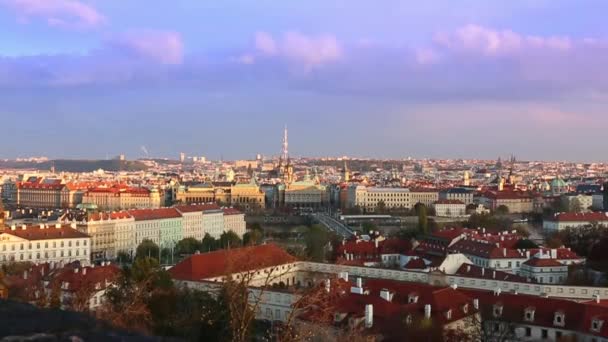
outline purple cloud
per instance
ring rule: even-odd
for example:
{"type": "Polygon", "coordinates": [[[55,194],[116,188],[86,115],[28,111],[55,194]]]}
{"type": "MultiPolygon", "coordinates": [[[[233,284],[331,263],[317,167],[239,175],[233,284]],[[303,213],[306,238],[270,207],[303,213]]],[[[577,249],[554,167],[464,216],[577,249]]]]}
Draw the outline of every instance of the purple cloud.
{"type": "Polygon", "coordinates": [[[254,42],[255,52],[246,53],[237,59],[243,64],[253,64],[256,58],[280,57],[284,59],[292,65],[306,72],[310,71],[321,66],[339,61],[343,56],[343,48],[334,35],[318,35],[316,36],[306,35],[296,31],[287,31],[281,36],[276,38],[266,32],[256,32],[254,42]]]}
{"type": "Polygon", "coordinates": [[[94,8],[76,0],[0,0],[0,4],[10,8],[17,14],[20,22],[27,22],[33,18],[38,18],[46,21],[49,26],[63,27],[68,28],[86,28],[97,27],[105,22],[105,17],[94,8]]]}
{"type": "Polygon", "coordinates": [[[147,30],[139,30],[113,36],[106,40],[106,46],[119,53],[128,55],[137,58],[163,64],[174,65],[182,64],[184,55],[184,48],[182,39],[179,33],[171,31],[147,30]]]}

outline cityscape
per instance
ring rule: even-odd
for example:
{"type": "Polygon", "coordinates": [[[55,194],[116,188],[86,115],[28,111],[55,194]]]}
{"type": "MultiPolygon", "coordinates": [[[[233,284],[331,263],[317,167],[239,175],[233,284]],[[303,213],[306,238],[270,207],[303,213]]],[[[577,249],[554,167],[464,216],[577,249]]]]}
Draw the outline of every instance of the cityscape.
{"type": "Polygon", "coordinates": [[[212,3],[183,0],[151,6],[141,1],[51,0],[0,0],[0,128],[0,341],[160,341],[375,342],[406,341],[491,342],[531,341],[608,342],[608,162],[606,158],[608,35],[604,22],[608,4],[599,0],[498,2],[484,1],[410,3],[390,0],[376,3],[313,0],[303,3],[225,1],[212,3]]]}

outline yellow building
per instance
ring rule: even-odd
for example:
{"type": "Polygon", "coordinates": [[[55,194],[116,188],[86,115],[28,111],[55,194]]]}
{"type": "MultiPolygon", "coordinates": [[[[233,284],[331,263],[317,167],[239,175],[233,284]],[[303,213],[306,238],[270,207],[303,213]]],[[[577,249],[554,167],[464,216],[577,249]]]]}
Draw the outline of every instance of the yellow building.
{"type": "Polygon", "coordinates": [[[255,178],[252,178],[250,183],[242,183],[234,185],[231,188],[230,194],[231,206],[232,206],[248,210],[262,209],[265,208],[265,196],[264,192],[260,189],[259,185],[255,182],[255,178]]]}

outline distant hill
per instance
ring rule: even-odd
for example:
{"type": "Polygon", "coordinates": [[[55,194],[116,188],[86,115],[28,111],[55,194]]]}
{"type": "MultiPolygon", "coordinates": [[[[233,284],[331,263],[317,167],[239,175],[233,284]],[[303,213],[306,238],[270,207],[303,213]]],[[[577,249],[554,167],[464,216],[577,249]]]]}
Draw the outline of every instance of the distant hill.
{"type": "Polygon", "coordinates": [[[139,161],[104,160],[77,160],[59,159],[40,163],[32,162],[0,161],[0,168],[17,169],[25,169],[50,170],[54,165],[56,172],[91,172],[100,169],[107,171],[144,171],[148,169],[146,165],[139,161]]]}

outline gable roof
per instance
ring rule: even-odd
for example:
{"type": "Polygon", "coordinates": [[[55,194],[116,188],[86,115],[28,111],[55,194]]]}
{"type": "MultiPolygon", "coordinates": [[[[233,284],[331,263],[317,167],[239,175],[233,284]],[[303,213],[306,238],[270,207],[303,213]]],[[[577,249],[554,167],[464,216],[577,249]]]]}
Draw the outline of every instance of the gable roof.
{"type": "Polygon", "coordinates": [[[255,246],[226,250],[221,250],[213,252],[201,254],[196,254],[181,262],[169,270],[169,272],[173,278],[178,280],[197,281],[224,276],[224,275],[288,264],[298,260],[281,248],[273,244],[267,244],[265,245],[255,246]]]}

